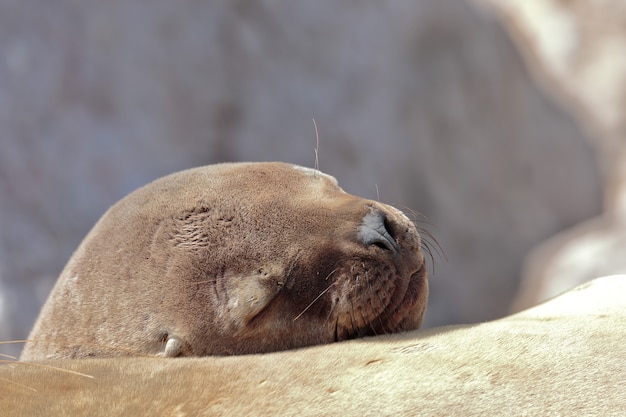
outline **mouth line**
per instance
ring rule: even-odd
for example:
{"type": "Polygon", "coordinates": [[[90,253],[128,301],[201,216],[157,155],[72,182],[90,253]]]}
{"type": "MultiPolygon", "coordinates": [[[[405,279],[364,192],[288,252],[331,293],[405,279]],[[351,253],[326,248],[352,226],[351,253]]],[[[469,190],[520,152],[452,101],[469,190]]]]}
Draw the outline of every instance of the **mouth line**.
{"type": "Polygon", "coordinates": [[[424,279],[427,272],[425,262],[424,261],[417,271],[410,275],[408,285],[400,302],[390,307],[389,305],[362,327],[355,329],[344,337],[340,337],[338,333],[338,322],[335,323],[335,330],[334,337],[335,341],[356,339],[364,337],[391,334],[410,329],[402,329],[402,324],[408,317],[407,313],[411,311],[419,299],[419,284],[424,279]]]}
{"type": "Polygon", "coordinates": [[[419,300],[419,293],[416,287],[423,278],[426,271],[424,263],[417,271],[410,276],[408,286],[401,301],[396,306],[391,309],[386,309],[373,320],[370,326],[371,330],[374,334],[390,334],[402,331],[402,323],[409,317],[409,313],[413,311],[413,308],[419,300]],[[377,327],[375,323],[379,324],[377,327]]]}

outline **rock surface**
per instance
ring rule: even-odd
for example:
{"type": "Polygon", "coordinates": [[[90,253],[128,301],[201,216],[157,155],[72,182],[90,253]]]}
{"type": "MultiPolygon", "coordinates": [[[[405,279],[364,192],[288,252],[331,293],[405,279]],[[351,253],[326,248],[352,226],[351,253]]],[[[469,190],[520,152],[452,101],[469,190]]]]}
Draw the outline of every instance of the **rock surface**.
{"type": "Polygon", "coordinates": [[[525,308],[599,275],[622,273],[626,272],[626,167],[626,3],[618,0],[605,0],[597,2],[583,1],[533,0],[521,2],[498,0],[479,0],[497,12],[516,41],[541,84],[578,117],[582,125],[591,132],[592,145],[596,148],[599,163],[604,179],[604,211],[602,215],[559,234],[533,250],[525,265],[521,289],[514,306],[514,311],[525,308]]]}
{"type": "Polygon", "coordinates": [[[599,179],[589,145],[571,117],[538,90],[526,72],[516,48],[493,18],[461,0],[338,3],[329,1],[180,2],[131,0],[92,2],[34,0],[22,1],[2,0],[0,4],[0,292],[0,341],[25,337],[53,283],[72,251],[103,212],[122,196],[153,179],[179,169],[227,160],[278,160],[313,166],[315,139],[312,118],[317,120],[320,137],[319,157],[321,169],[335,176],[348,192],[424,213],[449,260],[437,258],[426,325],[482,321],[505,314],[516,289],[522,260],[527,250],[547,237],[600,211],[599,179]]]}

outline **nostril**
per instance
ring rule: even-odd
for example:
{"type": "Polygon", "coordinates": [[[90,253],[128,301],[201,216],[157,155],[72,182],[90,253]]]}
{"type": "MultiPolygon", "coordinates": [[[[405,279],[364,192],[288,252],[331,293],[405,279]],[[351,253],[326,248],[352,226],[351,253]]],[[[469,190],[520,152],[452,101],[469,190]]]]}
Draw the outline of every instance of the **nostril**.
{"type": "Polygon", "coordinates": [[[392,246],[391,248],[390,245],[385,242],[379,241],[375,241],[370,244],[377,247],[387,250],[392,250],[392,246]]]}
{"type": "Polygon", "coordinates": [[[387,217],[382,213],[376,210],[373,210],[365,216],[359,229],[358,236],[362,243],[368,246],[374,246],[397,253],[399,249],[398,245],[391,231],[392,229],[389,224],[387,217]]]}

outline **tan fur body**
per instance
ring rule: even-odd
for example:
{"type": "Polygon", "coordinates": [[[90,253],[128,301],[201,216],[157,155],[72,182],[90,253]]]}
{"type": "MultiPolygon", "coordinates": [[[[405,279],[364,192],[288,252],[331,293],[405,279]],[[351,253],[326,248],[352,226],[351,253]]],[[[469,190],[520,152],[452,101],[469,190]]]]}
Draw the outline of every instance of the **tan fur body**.
{"type": "Polygon", "coordinates": [[[162,178],[128,195],[108,211],[92,229],[67,264],[35,324],[21,358],[25,360],[130,355],[193,356],[255,353],[289,349],[364,336],[419,328],[425,310],[428,290],[420,238],[413,223],[395,208],[347,194],[339,187],[335,179],[318,171],[281,163],[217,164],[189,170],[162,178]]]}
{"type": "Polygon", "coordinates": [[[615,276],[597,280],[530,310],[496,321],[473,325],[453,326],[357,340],[291,351],[246,356],[168,359],[154,358],[120,358],[45,362],[62,368],[76,370],[94,376],[89,378],[32,366],[16,365],[0,367],[0,409],[9,416],[32,416],[91,415],[106,411],[106,415],[195,416],[247,416],[270,415],[325,416],[377,416],[386,415],[419,416],[620,416],[626,414],[626,343],[626,276],[615,276]]]}

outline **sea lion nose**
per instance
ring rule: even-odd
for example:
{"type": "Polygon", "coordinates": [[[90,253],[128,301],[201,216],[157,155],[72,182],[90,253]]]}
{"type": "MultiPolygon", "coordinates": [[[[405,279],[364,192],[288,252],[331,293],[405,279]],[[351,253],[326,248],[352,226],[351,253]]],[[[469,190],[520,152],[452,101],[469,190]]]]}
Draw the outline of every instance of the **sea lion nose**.
{"type": "Polygon", "coordinates": [[[393,235],[393,231],[389,225],[387,216],[379,210],[372,208],[370,212],[364,216],[363,221],[358,232],[358,238],[364,245],[368,246],[373,245],[391,251],[395,254],[399,252],[399,246],[393,235]]]}

